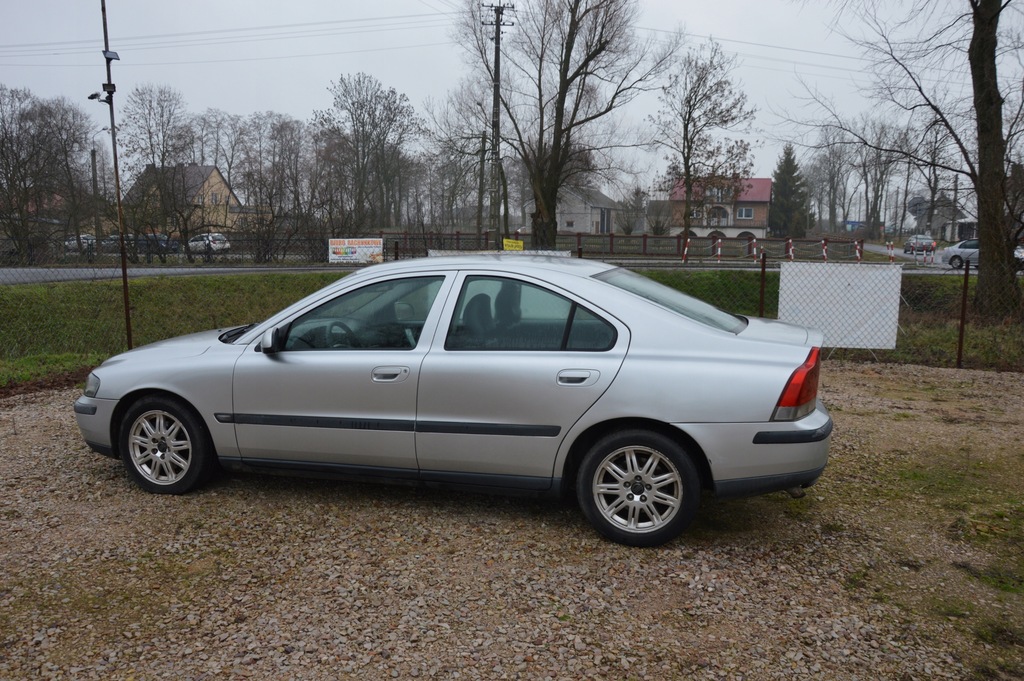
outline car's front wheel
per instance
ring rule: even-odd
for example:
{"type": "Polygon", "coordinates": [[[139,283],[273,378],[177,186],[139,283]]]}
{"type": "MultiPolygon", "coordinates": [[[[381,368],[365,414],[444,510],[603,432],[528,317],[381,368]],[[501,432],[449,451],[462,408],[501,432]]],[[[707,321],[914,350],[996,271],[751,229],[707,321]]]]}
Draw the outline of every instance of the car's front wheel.
{"type": "Polygon", "coordinates": [[[197,487],[207,479],[216,465],[213,447],[204,425],[188,407],[176,399],[159,396],[149,396],[136,401],[127,411],[121,423],[119,439],[122,460],[129,474],[141,488],[153,493],[183,494],[197,487]]]}
{"type": "Polygon", "coordinates": [[[638,547],[660,545],[678,536],[694,519],[700,502],[700,480],[696,467],[684,449],[671,439],[658,433],[640,430],[628,430],[611,434],[598,441],[585,456],[577,477],[577,494],[579,503],[586,517],[601,534],[615,542],[638,547]]]}
{"type": "Polygon", "coordinates": [[[952,256],[949,262],[950,266],[955,269],[959,269],[963,267],[963,263],[964,263],[963,259],[959,256],[952,256]]]}

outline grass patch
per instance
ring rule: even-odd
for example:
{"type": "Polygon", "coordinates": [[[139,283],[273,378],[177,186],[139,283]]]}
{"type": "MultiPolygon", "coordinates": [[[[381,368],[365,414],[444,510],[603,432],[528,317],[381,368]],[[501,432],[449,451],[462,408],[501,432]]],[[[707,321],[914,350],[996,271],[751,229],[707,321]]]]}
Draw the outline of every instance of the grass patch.
{"type": "Polygon", "coordinates": [[[930,608],[936,615],[950,619],[961,619],[971,617],[973,610],[972,604],[955,598],[945,600],[935,600],[930,604],[930,608]]]}
{"type": "Polygon", "coordinates": [[[967,563],[958,563],[955,565],[983,583],[997,590],[1005,593],[1024,594],[1024,566],[1018,565],[993,564],[984,567],[980,567],[967,563]]]}
{"type": "Polygon", "coordinates": [[[76,375],[85,370],[99,364],[107,355],[99,353],[63,353],[58,355],[41,354],[9,360],[0,360],[0,386],[27,383],[49,379],[57,376],[76,375]]]}
{"type": "Polygon", "coordinates": [[[843,583],[846,589],[851,590],[857,590],[866,588],[869,576],[869,571],[867,567],[853,571],[847,575],[843,583]]]}
{"type": "MultiPolygon", "coordinates": [[[[758,316],[760,305],[760,272],[739,270],[734,271],[728,270],[643,270],[637,269],[638,273],[733,313],[758,316]]],[[[767,272],[765,278],[765,317],[776,318],[778,314],[779,283],[780,277],[778,272],[767,272]]]]}
{"type": "Polygon", "coordinates": [[[973,629],[977,637],[982,641],[989,644],[1002,647],[1019,646],[1024,646],[1024,631],[1001,620],[987,618],[973,629]]]}
{"type": "MultiPolygon", "coordinates": [[[[127,349],[121,283],[113,281],[82,281],[18,286],[0,286],[0,314],[4,319],[6,344],[0,349],[0,386],[8,386],[80,371],[98,365],[104,358],[127,349]]],[[[338,278],[338,273],[271,273],[194,277],[157,277],[129,281],[129,297],[132,314],[133,344],[137,346],[182,334],[258,321],[338,278]]]]}

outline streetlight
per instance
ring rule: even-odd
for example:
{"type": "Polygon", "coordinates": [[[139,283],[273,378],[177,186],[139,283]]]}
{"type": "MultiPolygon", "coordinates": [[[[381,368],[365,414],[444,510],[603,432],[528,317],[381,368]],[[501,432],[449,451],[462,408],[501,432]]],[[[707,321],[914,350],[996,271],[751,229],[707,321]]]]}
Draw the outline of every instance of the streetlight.
{"type": "Polygon", "coordinates": [[[114,95],[116,88],[111,77],[111,62],[119,59],[118,54],[110,50],[106,16],[105,0],[101,0],[101,6],[104,40],[103,55],[105,59],[107,80],[102,86],[102,91],[91,94],[88,98],[108,105],[110,117],[110,128],[115,189],[117,209],[124,310],[126,327],[126,339],[128,350],[133,348],[127,269],[127,261],[124,231],[124,220],[119,173],[114,106],[114,95]]]}

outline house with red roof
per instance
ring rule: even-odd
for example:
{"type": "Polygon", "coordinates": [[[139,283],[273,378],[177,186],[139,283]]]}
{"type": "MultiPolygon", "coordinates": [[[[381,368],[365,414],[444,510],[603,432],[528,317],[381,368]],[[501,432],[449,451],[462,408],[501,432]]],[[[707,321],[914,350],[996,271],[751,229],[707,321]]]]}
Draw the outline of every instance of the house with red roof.
{"type": "MultiPolygon", "coordinates": [[[[737,193],[731,188],[713,186],[706,189],[702,186],[694,186],[694,196],[690,203],[691,216],[690,225],[693,236],[721,237],[725,238],[742,237],[764,238],[768,231],[768,220],[772,189],[772,178],[749,178],[741,181],[741,190],[737,193]]],[[[669,202],[672,209],[672,226],[680,230],[685,223],[683,213],[686,208],[686,193],[684,181],[679,180],[672,189],[669,202]]]]}

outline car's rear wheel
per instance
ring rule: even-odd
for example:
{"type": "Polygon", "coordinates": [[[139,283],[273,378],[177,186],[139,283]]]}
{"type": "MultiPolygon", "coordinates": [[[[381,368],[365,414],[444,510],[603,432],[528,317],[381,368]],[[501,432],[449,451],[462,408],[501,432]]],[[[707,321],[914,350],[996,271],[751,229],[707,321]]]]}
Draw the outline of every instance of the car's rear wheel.
{"type": "Polygon", "coordinates": [[[952,256],[949,262],[951,266],[955,269],[959,269],[963,267],[963,259],[959,256],[952,256]]]}
{"type": "Polygon", "coordinates": [[[696,467],[684,449],[671,439],[658,433],[640,430],[629,430],[611,434],[598,441],[585,456],[577,478],[577,494],[580,505],[587,518],[600,533],[613,541],[632,546],[655,546],[673,539],[689,526],[696,514],[700,499],[700,481],[696,467]]]}
{"type": "Polygon", "coordinates": [[[205,427],[196,415],[180,401],[163,396],[151,396],[140,399],[129,408],[121,422],[119,442],[122,460],[128,472],[138,485],[149,492],[168,494],[183,494],[197,487],[207,479],[215,467],[215,454],[205,427]]]}

